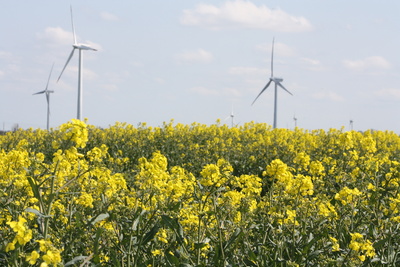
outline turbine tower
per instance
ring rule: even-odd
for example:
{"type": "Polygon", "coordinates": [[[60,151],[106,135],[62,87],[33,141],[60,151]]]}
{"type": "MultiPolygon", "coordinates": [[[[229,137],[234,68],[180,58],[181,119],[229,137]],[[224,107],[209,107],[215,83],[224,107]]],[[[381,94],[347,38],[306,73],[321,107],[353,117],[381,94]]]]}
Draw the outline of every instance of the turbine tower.
{"type": "Polygon", "coordinates": [[[45,89],[45,90],[32,94],[35,95],[40,94],[44,94],[46,95],[47,105],[47,130],[49,130],[49,125],[50,107],[50,93],[54,93],[54,91],[52,90],[48,90],[48,88],[49,82],[54,65],[54,63],[53,63],[48,79],[45,89]]]}
{"type": "Polygon", "coordinates": [[[77,119],[82,120],[82,111],[83,99],[82,101],[83,92],[82,79],[83,81],[82,72],[83,50],[87,50],[98,51],[87,44],[77,43],[75,31],[74,26],[72,10],[72,5],[71,7],[71,18],[73,34],[73,38],[74,42],[72,46],[73,46],[73,48],[65,64],[59,77],[58,78],[57,82],[59,81],[63,73],[69,62],[73,56],[76,48],[77,49],[79,50],[79,59],[78,80],[78,91],[77,110],[77,119]]]}
{"type": "Polygon", "coordinates": [[[233,129],[234,125],[234,114],[233,105],[232,103],[232,107],[230,116],[225,119],[231,118],[231,126],[233,129]]]}
{"type": "Polygon", "coordinates": [[[261,91],[255,99],[252,104],[252,106],[255,102],[264,91],[268,88],[272,81],[275,85],[274,98],[274,113],[273,128],[276,128],[277,126],[277,96],[278,86],[285,90],[285,91],[291,95],[294,95],[286,89],[281,83],[283,80],[282,78],[274,77],[273,72],[273,65],[274,45],[274,37],[273,40],[272,44],[271,63],[271,76],[269,81],[266,85],[261,91]]]}

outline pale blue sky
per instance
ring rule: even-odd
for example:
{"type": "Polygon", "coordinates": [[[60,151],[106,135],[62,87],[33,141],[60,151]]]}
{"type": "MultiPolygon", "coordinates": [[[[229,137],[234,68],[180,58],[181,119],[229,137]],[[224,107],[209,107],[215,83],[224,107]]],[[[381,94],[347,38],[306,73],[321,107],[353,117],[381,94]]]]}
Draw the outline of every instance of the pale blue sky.
{"type": "Polygon", "coordinates": [[[2,1],[0,12],[0,122],[7,131],[17,122],[21,128],[46,128],[46,101],[44,95],[31,95],[45,88],[51,65],[55,63],[49,89],[55,91],[51,96],[50,127],[56,127],[76,116],[78,54],[71,60],[60,81],[56,81],[71,51],[73,41],[70,17],[70,4],[73,8],[75,27],[79,42],[88,43],[100,51],[84,51],[83,116],[88,118],[90,124],[106,127],[118,121],[137,125],[140,121],[156,127],[173,119],[177,122],[187,124],[194,122],[212,124],[219,118],[225,123],[230,124],[229,116],[233,105],[235,123],[242,124],[249,121],[273,123],[273,90],[272,86],[251,106],[253,100],[270,78],[271,38],[275,37],[274,75],[284,79],[283,84],[294,96],[279,89],[278,104],[278,127],[293,128],[295,115],[299,127],[309,129],[349,127],[349,120],[354,120],[354,130],[372,129],[400,131],[400,18],[400,2],[396,0],[379,1],[309,0],[262,1],[258,0],[210,1],[185,0],[173,1],[43,1],[2,1]]]}

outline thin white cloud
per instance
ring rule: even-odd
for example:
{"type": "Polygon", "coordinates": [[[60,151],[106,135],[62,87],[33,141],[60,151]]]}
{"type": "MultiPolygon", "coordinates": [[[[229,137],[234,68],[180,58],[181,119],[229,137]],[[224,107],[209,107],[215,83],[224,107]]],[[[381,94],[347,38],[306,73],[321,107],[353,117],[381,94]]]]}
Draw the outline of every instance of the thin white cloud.
{"type": "Polygon", "coordinates": [[[120,19],[117,16],[111,13],[107,12],[102,12],[101,11],[100,16],[103,20],[112,21],[117,21],[120,19]]]}
{"type": "MultiPolygon", "coordinates": [[[[63,74],[63,76],[65,76],[69,78],[70,79],[77,79],[77,75],[79,70],[77,64],[78,64],[77,60],[74,62],[69,62],[69,63],[63,74]]],[[[81,71],[83,71],[82,75],[83,75],[84,80],[96,80],[98,77],[98,75],[93,71],[86,67],[81,71]]],[[[60,81],[64,78],[62,77],[61,77],[60,81]]]]}
{"type": "Polygon", "coordinates": [[[194,87],[190,89],[190,91],[200,95],[209,96],[214,96],[218,95],[218,92],[216,90],[212,90],[204,87],[194,87]]]}
{"type": "Polygon", "coordinates": [[[324,69],[324,68],[319,60],[308,58],[301,58],[302,63],[304,63],[305,67],[310,70],[319,71],[324,69]]]}
{"type": "MultiPolygon", "coordinates": [[[[73,33],[68,31],[66,31],[60,27],[48,27],[43,31],[45,32],[40,32],[36,34],[37,38],[42,41],[43,41],[49,46],[56,46],[68,44],[72,44],[74,40],[73,39],[73,33]]],[[[90,41],[87,41],[81,42],[79,36],[77,36],[77,42],[80,43],[85,43],[98,50],[101,50],[101,45],[98,44],[90,41]]]]}
{"type": "Polygon", "coordinates": [[[138,67],[140,68],[144,66],[143,62],[137,61],[132,61],[128,63],[129,65],[134,67],[138,67]]]}
{"type": "Polygon", "coordinates": [[[236,75],[260,75],[267,74],[269,70],[265,69],[252,67],[231,67],[228,71],[229,74],[236,75]]]}
{"type": "Polygon", "coordinates": [[[0,51],[0,59],[10,59],[12,56],[12,54],[8,52],[4,51],[0,51]]]}
{"type": "MultiPolygon", "coordinates": [[[[290,57],[295,55],[296,53],[294,49],[284,43],[276,42],[274,44],[274,56],[281,56],[290,57]]],[[[257,44],[256,49],[266,52],[271,53],[272,49],[272,43],[269,43],[267,44],[258,45],[257,44]]]]}
{"type": "Polygon", "coordinates": [[[324,99],[330,100],[336,102],[343,102],[345,99],[343,97],[336,93],[331,91],[319,91],[321,92],[314,93],[312,96],[313,98],[321,100],[324,99]]]}
{"type": "Polygon", "coordinates": [[[6,67],[6,71],[7,73],[12,72],[20,72],[21,69],[20,64],[12,63],[13,64],[8,64],[6,67]]]}
{"type": "Polygon", "coordinates": [[[107,91],[111,92],[115,92],[119,91],[119,89],[117,85],[115,84],[103,84],[102,87],[103,88],[107,91]]]}
{"type": "Polygon", "coordinates": [[[153,79],[155,80],[154,81],[161,85],[166,83],[165,79],[158,77],[153,79]]]}
{"type": "Polygon", "coordinates": [[[39,40],[45,41],[48,45],[52,45],[57,44],[55,45],[61,44],[72,43],[73,41],[73,36],[72,32],[66,31],[60,27],[47,27],[44,31],[44,32],[37,33],[36,35],[39,40]]]}
{"type": "Polygon", "coordinates": [[[400,89],[390,88],[385,88],[387,89],[382,89],[374,92],[374,95],[378,96],[378,97],[390,99],[400,99],[400,89]]]}
{"type": "Polygon", "coordinates": [[[7,72],[7,74],[20,71],[19,70],[19,58],[14,57],[10,52],[2,51],[0,51],[0,59],[3,60],[4,66],[2,66],[2,70],[0,70],[0,78],[5,77],[7,72]]]}
{"type": "Polygon", "coordinates": [[[193,9],[184,10],[180,22],[185,25],[205,27],[210,29],[233,28],[251,28],[266,29],[281,32],[298,32],[307,31],[312,29],[312,25],[306,18],[299,16],[294,16],[287,13],[279,8],[275,9],[271,9],[264,5],[257,6],[250,1],[240,0],[233,1],[227,1],[219,6],[208,4],[199,4],[193,9]]]}
{"type": "Polygon", "coordinates": [[[209,52],[203,49],[196,49],[198,50],[190,51],[185,51],[177,55],[177,58],[178,62],[197,63],[208,63],[212,61],[213,59],[213,55],[209,52]]]}
{"type": "Polygon", "coordinates": [[[203,96],[221,96],[238,97],[242,96],[241,92],[238,90],[234,88],[224,88],[221,90],[215,90],[199,86],[200,87],[194,87],[190,89],[190,91],[203,96]]]}
{"type": "MultiPolygon", "coordinates": [[[[84,75],[84,79],[87,80],[94,80],[98,79],[98,77],[97,73],[87,68],[84,68],[83,71],[82,75],[84,75]]],[[[78,70],[77,71],[78,73],[78,70]]]]}
{"type": "Polygon", "coordinates": [[[378,56],[372,56],[364,59],[358,60],[345,60],[344,59],[343,64],[346,68],[357,71],[374,70],[384,69],[388,69],[392,66],[391,65],[385,58],[378,56]]]}
{"type": "Polygon", "coordinates": [[[238,90],[234,88],[224,88],[222,92],[222,94],[230,97],[241,97],[242,95],[242,93],[238,90]]]}
{"type": "Polygon", "coordinates": [[[313,66],[317,66],[321,65],[320,61],[318,60],[307,58],[302,58],[301,60],[306,63],[313,66]]]}

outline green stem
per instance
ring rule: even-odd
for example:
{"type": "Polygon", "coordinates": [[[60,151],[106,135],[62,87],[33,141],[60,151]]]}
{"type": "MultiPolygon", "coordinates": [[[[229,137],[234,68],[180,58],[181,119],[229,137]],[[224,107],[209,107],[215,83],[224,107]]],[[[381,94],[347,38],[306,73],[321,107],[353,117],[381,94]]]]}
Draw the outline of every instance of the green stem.
{"type": "Polygon", "coordinates": [[[47,204],[47,208],[45,211],[44,215],[47,216],[43,219],[45,220],[44,227],[44,239],[48,239],[47,238],[49,227],[50,215],[51,213],[52,205],[54,197],[54,185],[55,175],[52,175],[51,182],[51,190],[49,195],[49,199],[47,204]]]}
{"type": "Polygon", "coordinates": [[[222,257],[222,265],[224,265],[225,261],[225,255],[222,240],[223,238],[221,229],[221,225],[217,211],[216,202],[215,198],[217,197],[214,194],[213,200],[213,204],[215,216],[217,223],[219,239],[219,243],[221,251],[222,257]]]}
{"type": "MultiPolygon", "coordinates": [[[[197,241],[198,245],[200,243],[201,227],[201,216],[200,212],[201,212],[201,207],[199,207],[200,210],[199,209],[198,222],[198,228],[197,237],[197,241]]],[[[201,264],[200,263],[200,248],[197,248],[197,265],[201,264]]]]}

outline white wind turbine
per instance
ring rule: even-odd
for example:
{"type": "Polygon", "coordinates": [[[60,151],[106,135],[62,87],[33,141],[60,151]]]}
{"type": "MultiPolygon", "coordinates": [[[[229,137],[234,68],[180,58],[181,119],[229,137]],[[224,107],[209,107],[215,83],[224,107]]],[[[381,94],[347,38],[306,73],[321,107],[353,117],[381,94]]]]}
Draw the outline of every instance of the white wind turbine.
{"type": "Polygon", "coordinates": [[[72,10],[72,5],[71,8],[71,18],[73,33],[73,40],[74,38],[73,48],[67,60],[57,81],[58,82],[62,75],[69,62],[73,56],[75,49],[79,49],[79,59],[78,80],[78,91],[77,112],[77,119],[81,120],[82,111],[82,107],[83,103],[82,98],[83,94],[82,93],[83,89],[82,82],[82,67],[83,55],[82,50],[87,50],[98,51],[87,44],[77,43],[76,38],[76,36],[74,26],[72,10]]]}
{"type": "Polygon", "coordinates": [[[233,129],[234,125],[234,116],[233,103],[232,106],[230,117],[229,115],[227,118],[224,119],[227,120],[229,118],[231,118],[231,126],[233,129]]]}
{"type": "Polygon", "coordinates": [[[274,44],[274,37],[273,40],[272,45],[271,64],[271,76],[269,81],[259,94],[255,99],[252,104],[253,105],[254,103],[263,92],[268,88],[272,81],[275,85],[274,100],[274,115],[273,128],[276,128],[277,124],[277,92],[278,86],[285,90],[287,92],[291,95],[294,95],[286,89],[281,83],[283,80],[282,78],[274,77],[273,74],[273,64],[274,44]]]}
{"type": "Polygon", "coordinates": [[[46,95],[47,105],[47,130],[49,130],[49,125],[50,107],[50,93],[54,93],[54,91],[52,90],[48,90],[48,88],[49,82],[54,65],[54,63],[53,63],[48,79],[45,89],[45,90],[32,94],[35,95],[40,94],[44,94],[46,95]]]}

